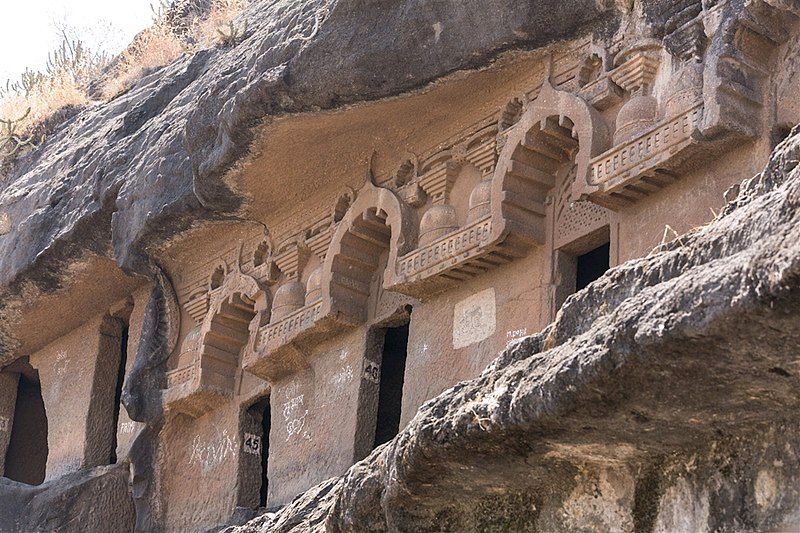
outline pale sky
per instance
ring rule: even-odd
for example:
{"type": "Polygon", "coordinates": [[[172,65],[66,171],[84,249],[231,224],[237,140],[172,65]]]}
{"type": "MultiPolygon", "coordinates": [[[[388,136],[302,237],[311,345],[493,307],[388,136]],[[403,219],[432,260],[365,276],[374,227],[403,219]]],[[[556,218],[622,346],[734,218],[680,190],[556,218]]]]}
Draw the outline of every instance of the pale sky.
{"type": "Polygon", "coordinates": [[[8,78],[16,79],[25,68],[43,69],[49,51],[59,46],[60,38],[57,27],[64,24],[71,28],[89,44],[95,47],[101,47],[115,53],[121,50],[135,34],[149,25],[152,20],[151,3],[157,4],[157,0],[0,0],[0,82],[3,86],[8,78]]]}

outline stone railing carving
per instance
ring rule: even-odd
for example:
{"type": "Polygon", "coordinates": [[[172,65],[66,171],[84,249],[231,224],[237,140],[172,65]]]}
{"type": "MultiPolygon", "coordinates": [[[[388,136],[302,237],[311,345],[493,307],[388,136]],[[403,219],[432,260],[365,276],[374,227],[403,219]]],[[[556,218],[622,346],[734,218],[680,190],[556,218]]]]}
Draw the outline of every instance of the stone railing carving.
{"type": "Polygon", "coordinates": [[[426,293],[438,285],[469,278],[507,261],[498,257],[493,260],[489,256],[495,251],[490,245],[492,241],[492,217],[487,216],[406,255],[398,259],[395,269],[395,276],[397,283],[390,288],[395,291],[413,295],[426,293]]]}
{"type": "Polygon", "coordinates": [[[633,202],[663,187],[675,179],[674,169],[691,154],[686,151],[700,142],[697,133],[703,118],[703,104],[699,103],[687,111],[675,117],[665,120],[637,138],[623,143],[593,159],[590,163],[588,186],[576,179],[578,197],[586,195],[594,202],[609,208],[616,208],[633,202]]]}
{"type": "Polygon", "coordinates": [[[257,339],[252,350],[245,354],[243,361],[244,369],[264,379],[272,380],[307,367],[307,347],[323,340],[336,332],[341,332],[345,324],[340,324],[329,316],[323,316],[323,301],[319,300],[295,312],[279,321],[260,327],[257,332],[257,339]]]}
{"type": "Polygon", "coordinates": [[[195,373],[195,364],[190,364],[190,365],[167,372],[167,388],[173,388],[187,382],[191,381],[195,373]]]}
{"type": "Polygon", "coordinates": [[[433,271],[441,272],[458,261],[476,253],[482,245],[490,241],[491,231],[491,217],[485,218],[442,238],[426,247],[418,249],[399,259],[396,268],[397,276],[411,282],[421,279],[433,271]]]}
{"type": "Polygon", "coordinates": [[[268,346],[271,344],[281,344],[285,343],[302,331],[314,325],[318,317],[322,307],[322,302],[318,301],[297,311],[277,323],[264,326],[259,329],[257,347],[268,346]]]}
{"type": "MultiPolygon", "coordinates": [[[[620,116],[625,115],[626,119],[639,118],[620,111],[617,118],[616,146],[591,160],[591,169],[585,174],[578,174],[573,190],[573,199],[587,199],[608,209],[620,209],[660,190],[676,180],[686,170],[689,159],[694,163],[711,158],[736,144],[758,135],[767,98],[766,83],[768,69],[763,66],[777,46],[787,40],[786,28],[791,19],[779,8],[761,1],[752,1],[736,16],[721,16],[720,12],[734,8],[726,3],[718,3],[701,16],[710,21],[725,21],[707,36],[700,17],[687,20],[677,17],[664,41],[673,58],[668,89],[659,106],[666,118],[641,131],[636,121],[620,129],[620,116]],[[704,55],[707,44],[716,52],[704,55]]],[[[618,56],[621,63],[607,75],[618,85],[633,94],[624,108],[637,98],[639,111],[644,112],[648,92],[656,74],[657,52],[662,43],[645,39],[618,56]]]]}

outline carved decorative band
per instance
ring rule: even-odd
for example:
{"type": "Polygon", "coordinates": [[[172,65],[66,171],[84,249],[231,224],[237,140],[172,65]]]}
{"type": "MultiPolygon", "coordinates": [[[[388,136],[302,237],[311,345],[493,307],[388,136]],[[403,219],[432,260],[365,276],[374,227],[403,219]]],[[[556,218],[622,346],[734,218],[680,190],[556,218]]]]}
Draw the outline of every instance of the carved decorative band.
{"type": "Polygon", "coordinates": [[[167,388],[172,388],[182,384],[188,382],[193,378],[195,369],[194,365],[190,365],[185,367],[177,369],[167,372],[167,388]]]}
{"type": "Polygon", "coordinates": [[[277,323],[262,327],[260,331],[259,346],[278,338],[286,337],[299,330],[314,324],[320,313],[322,306],[322,301],[320,300],[293,313],[277,323]]]}
{"type": "Polygon", "coordinates": [[[703,112],[703,104],[699,104],[692,109],[665,122],[638,138],[624,143],[592,161],[591,165],[592,179],[592,184],[597,185],[613,181],[649,160],[669,151],[673,147],[688,140],[701,121],[703,112]]]}
{"type": "Polygon", "coordinates": [[[490,239],[492,231],[492,222],[490,216],[479,220],[463,229],[446,236],[423,248],[414,251],[399,260],[396,269],[399,276],[409,278],[419,275],[423,271],[450,260],[458,261],[459,257],[479,247],[490,239]]]}

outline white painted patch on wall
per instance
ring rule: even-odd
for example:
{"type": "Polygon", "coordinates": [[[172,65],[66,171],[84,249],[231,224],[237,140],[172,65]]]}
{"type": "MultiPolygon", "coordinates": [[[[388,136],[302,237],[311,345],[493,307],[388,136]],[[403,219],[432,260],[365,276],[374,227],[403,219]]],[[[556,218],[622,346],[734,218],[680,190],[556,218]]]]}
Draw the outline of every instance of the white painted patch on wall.
{"type": "Polygon", "coordinates": [[[454,309],[453,328],[453,349],[463,348],[487,339],[495,333],[496,327],[496,302],[494,289],[490,288],[475,294],[456,304],[454,309]]]}
{"type": "Polygon", "coordinates": [[[432,26],[435,34],[435,42],[438,43],[442,32],[443,30],[443,26],[441,22],[437,22],[432,26]]]}

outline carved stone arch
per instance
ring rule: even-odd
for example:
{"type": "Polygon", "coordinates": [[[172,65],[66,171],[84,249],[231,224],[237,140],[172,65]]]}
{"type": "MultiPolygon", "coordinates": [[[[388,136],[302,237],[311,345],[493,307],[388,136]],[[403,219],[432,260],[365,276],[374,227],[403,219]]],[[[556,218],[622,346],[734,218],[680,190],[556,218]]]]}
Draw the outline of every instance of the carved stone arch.
{"type": "Polygon", "coordinates": [[[413,217],[393,192],[367,182],[358,193],[355,201],[345,215],[334,234],[322,271],[322,316],[328,316],[341,323],[356,325],[365,322],[372,278],[380,266],[382,255],[388,251],[388,261],[382,277],[384,288],[390,288],[395,282],[394,266],[399,257],[412,249],[415,243],[413,217]]]}
{"type": "Polygon", "coordinates": [[[597,111],[579,97],[564,91],[557,90],[546,80],[537,98],[532,102],[512,131],[499,157],[492,185],[493,240],[505,240],[511,247],[524,249],[545,243],[549,197],[561,173],[569,172],[572,163],[576,166],[577,182],[585,181],[589,171],[591,158],[600,154],[608,145],[610,136],[607,125],[597,111]]]}
{"type": "Polygon", "coordinates": [[[241,363],[246,353],[253,351],[261,320],[258,316],[269,312],[269,295],[253,277],[238,272],[231,272],[224,279],[224,283],[214,291],[204,320],[197,330],[189,332],[193,339],[191,348],[196,352],[188,365],[169,372],[167,376],[167,389],[165,393],[165,403],[168,410],[198,417],[211,410],[226,398],[233,396],[240,374],[241,363]]]}
{"type": "MultiPolygon", "coordinates": [[[[203,332],[210,331],[212,321],[221,317],[238,315],[234,308],[254,315],[247,323],[248,339],[245,347],[252,350],[260,320],[268,320],[271,307],[270,294],[256,279],[243,273],[234,271],[227,276],[223,285],[217,293],[213,295],[209,305],[209,310],[201,326],[203,332]],[[257,314],[260,319],[255,321],[257,314]]],[[[238,325],[236,329],[241,329],[238,325]]]]}

